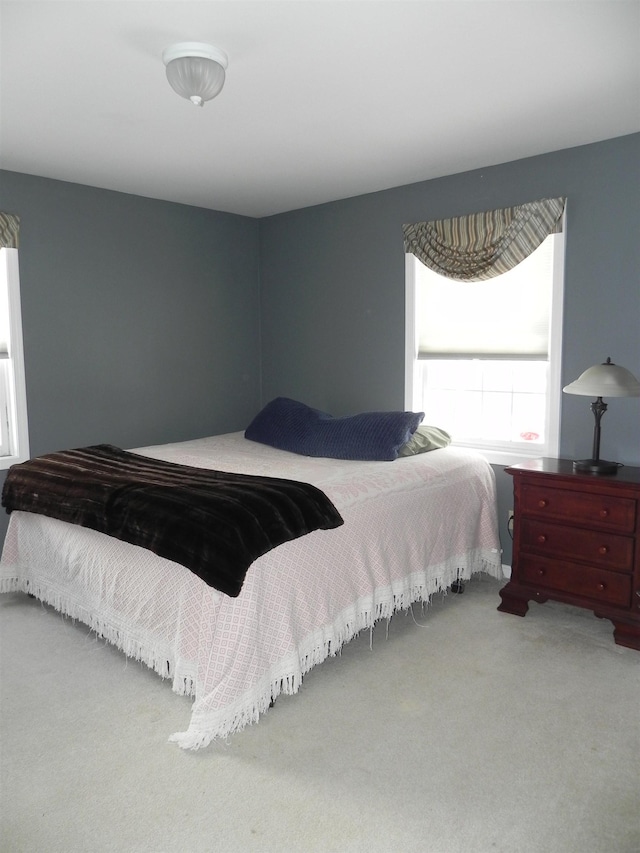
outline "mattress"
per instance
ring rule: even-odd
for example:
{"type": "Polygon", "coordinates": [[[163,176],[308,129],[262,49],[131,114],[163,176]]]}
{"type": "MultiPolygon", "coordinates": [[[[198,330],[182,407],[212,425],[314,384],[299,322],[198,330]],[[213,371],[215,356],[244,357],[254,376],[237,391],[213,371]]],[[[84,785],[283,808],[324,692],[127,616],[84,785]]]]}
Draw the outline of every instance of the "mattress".
{"type": "Polygon", "coordinates": [[[241,432],[166,445],[134,449],[136,453],[172,462],[223,471],[279,477],[311,483],[322,490],[341,513],[345,525],[333,530],[318,530],[273,549],[252,563],[239,596],[234,599],[210,587],[186,568],[140,548],[88,529],[31,513],[14,512],[11,516],[0,565],[0,591],[26,591],[85,624],[129,655],[171,680],[173,691],[194,697],[188,728],[169,737],[183,748],[197,749],[256,722],[280,693],[296,693],[306,672],[331,655],[362,630],[382,619],[480,572],[502,578],[494,475],[490,466],[475,452],[449,447],[389,462],[366,462],[304,457],[248,441],[241,432]]]}

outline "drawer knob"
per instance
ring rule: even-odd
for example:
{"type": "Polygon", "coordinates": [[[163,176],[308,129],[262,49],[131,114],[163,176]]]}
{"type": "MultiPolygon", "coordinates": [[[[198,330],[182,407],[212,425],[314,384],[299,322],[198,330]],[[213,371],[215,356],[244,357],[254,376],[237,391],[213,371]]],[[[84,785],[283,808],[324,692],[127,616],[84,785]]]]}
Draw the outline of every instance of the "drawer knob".
{"type": "Polygon", "coordinates": [[[539,536],[538,534],[537,540],[538,542],[543,544],[544,543],[547,541],[547,536],[544,534],[540,534],[539,536]]]}
{"type": "Polygon", "coordinates": [[[601,582],[602,583],[598,583],[597,586],[598,591],[603,592],[606,588],[606,584],[601,582]]]}
{"type": "Polygon", "coordinates": [[[546,573],[544,569],[538,569],[538,571],[537,573],[539,577],[544,577],[544,576],[546,573]]]}
{"type": "Polygon", "coordinates": [[[538,501],[538,505],[540,508],[544,508],[548,505],[548,501],[545,499],[541,499],[538,501]]]}
{"type": "Polygon", "coordinates": [[[610,514],[608,509],[604,509],[600,510],[599,514],[601,518],[607,518],[609,515],[610,514]]]}
{"type": "Polygon", "coordinates": [[[609,551],[609,550],[608,546],[603,545],[598,548],[598,553],[601,555],[606,555],[609,551]]]}

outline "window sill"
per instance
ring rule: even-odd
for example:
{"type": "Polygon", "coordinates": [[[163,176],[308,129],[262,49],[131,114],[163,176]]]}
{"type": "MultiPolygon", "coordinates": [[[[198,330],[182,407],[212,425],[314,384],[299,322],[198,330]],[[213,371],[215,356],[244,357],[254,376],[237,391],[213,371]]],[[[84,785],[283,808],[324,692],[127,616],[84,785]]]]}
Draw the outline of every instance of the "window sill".
{"type": "Polygon", "coordinates": [[[21,463],[26,461],[29,459],[29,455],[24,456],[12,455],[10,456],[0,456],[0,471],[4,470],[8,470],[12,465],[21,463]]]}
{"type": "Polygon", "coordinates": [[[457,444],[453,443],[452,446],[457,446],[463,448],[474,450],[485,458],[489,464],[500,466],[506,466],[518,464],[533,459],[551,455],[551,451],[547,452],[540,448],[532,448],[530,452],[507,450],[497,450],[467,445],[457,444]]]}

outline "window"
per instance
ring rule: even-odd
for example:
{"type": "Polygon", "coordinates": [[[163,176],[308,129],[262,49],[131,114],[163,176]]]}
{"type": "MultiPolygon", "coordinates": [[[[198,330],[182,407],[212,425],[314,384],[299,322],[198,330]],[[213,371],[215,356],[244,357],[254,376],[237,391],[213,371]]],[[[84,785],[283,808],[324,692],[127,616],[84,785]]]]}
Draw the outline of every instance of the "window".
{"type": "Polygon", "coordinates": [[[5,469],[15,463],[24,461],[29,458],[28,432],[20,298],[18,258],[18,250],[14,248],[0,248],[0,469],[5,469]]]}
{"type": "Polygon", "coordinates": [[[406,254],[406,408],[425,411],[425,422],[450,431],[454,444],[481,449],[491,463],[508,464],[523,458],[558,455],[559,442],[561,382],[560,377],[564,255],[564,232],[549,234],[536,250],[509,271],[482,281],[459,281],[441,275],[424,265],[413,253],[406,254]]]}

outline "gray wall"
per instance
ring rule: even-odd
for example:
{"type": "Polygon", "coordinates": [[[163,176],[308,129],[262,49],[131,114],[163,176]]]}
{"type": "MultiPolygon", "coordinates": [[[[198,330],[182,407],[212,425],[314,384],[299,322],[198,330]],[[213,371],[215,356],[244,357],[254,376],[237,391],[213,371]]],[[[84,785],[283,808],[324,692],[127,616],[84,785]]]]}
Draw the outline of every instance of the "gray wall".
{"type": "MultiPolygon", "coordinates": [[[[404,256],[401,224],[452,216],[555,196],[568,197],[563,355],[563,385],[608,356],[640,377],[640,244],[638,240],[640,134],[633,135],[280,215],[261,221],[262,327],[263,399],[285,394],[338,415],[369,409],[404,407],[404,256]]],[[[609,410],[602,422],[602,457],[640,466],[639,400],[609,400],[609,410]]],[[[562,395],[561,454],[570,458],[590,456],[593,422],[587,398],[562,395]]],[[[503,522],[511,503],[511,480],[500,468],[496,468],[505,563],[510,561],[512,547],[503,522]]]]}
{"type": "MultiPolygon", "coordinates": [[[[565,383],[608,356],[640,376],[640,246],[638,242],[640,134],[630,136],[257,220],[8,172],[0,172],[0,209],[22,216],[20,261],[28,403],[32,455],[104,441],[127,447],[174,441],[243,428],[261,404],[278,395],[292,396],[339,415],[370,409],[404,407],[404,258],[401,228],[402,223],[451,216],[558,195],[568,196],[568,216],[563,373],[565,383]]],[[[602,456],[640,466],[639,400],[611,400],[603,424],[602,456]]],[[[561,455],[581,458],[590,454],[593,422],[586,397],[563,397],[561,455]]],[[[504,560],[510,562],[511,550],[503,519],[511,503],[511,479],[496,467],[504,560]]],[[[0,515],[0,536],[7,519],[0,515]]]]}
{"type": "MultiPolygon", "coordinates": [[[[4,171],[0,173],[0,209],[21,216],[19,256],[31,455],[102,442],[130,447],[181,440],[244,428],[260,405],[260,317],[258,224],[257,220],[4,171]]],[[[6,515],[0,514],[0,538],[5,534],[6,515]]]]}

